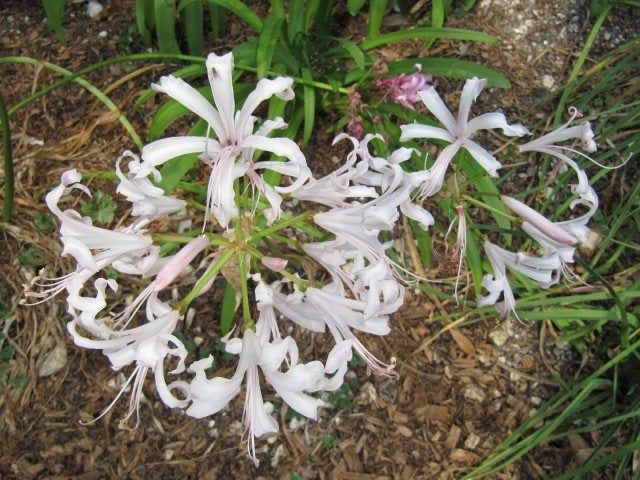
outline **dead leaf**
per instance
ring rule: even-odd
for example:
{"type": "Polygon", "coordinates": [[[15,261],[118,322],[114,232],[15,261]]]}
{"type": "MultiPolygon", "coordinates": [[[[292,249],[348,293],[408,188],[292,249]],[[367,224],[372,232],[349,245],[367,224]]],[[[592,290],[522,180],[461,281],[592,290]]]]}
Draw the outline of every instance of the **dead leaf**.
{"type": "Polygon", "coordinates": [[[453,339],[461,350],[466,354],[470,356],[475,356],[476,352],[475,348],[472,342],[461,332],[457,329],[453,328],[449,330],[449,331],[453,339]]]}

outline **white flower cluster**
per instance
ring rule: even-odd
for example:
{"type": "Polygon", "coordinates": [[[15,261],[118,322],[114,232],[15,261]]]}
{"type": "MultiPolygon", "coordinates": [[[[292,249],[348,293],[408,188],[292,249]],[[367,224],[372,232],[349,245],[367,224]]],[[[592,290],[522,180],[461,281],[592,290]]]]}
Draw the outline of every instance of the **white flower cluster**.
{"type": "MultiPolygon", "coordinates": [[[[340,388],[354,350],[367,364],[370,371],[380,375],[393,375],[393,361],[388,366],[367,350],[354,331],[383,335],[390,333],[389,317],[402,306],[405,288],[400,280],[401,268],[385,254],[392,244],[381,240],[383,231],[389,239],[402,213],[427,230],[435,221],[421,203],[441,190],[447,169],[457,151],[465,148],[490,175],[496,176],[501,164],[472,138],[477,131],[498,128],[511,137],[529,133],[521,125],[509,125],[501,113],[488,113],[468,121],[469,108],[486,83],[474,77],[464,86],[457,120],[448,110],[431,85],[418,94],[444,128],[415,124],[402,126],[402,140],[430,138],[448,142],[429,170],[411,171],[402,167],[414,150],[401,147],[385,159],[371,155],[368,147],[372,134],[359,141],[342,133],[336,140],[350,140],[354,146],[341,167],[323,178],[313,179],[301,149],[290,139],[270,136],[287,125],[281,118],[261,122],[252,114],[261,103],[274,95],[285,100],[293,98],[291,78],[262,79],[236,112],[232,80],[233,56],[211,54],[206,61],[215,106],[182,80],[169,75],[154,86],[205,119],[214,136],[164,138],[144,147],[141,158],[127,151],[117,162],[118,190],[131,204],[131,224],[112,230],[98,227],[75,210],[59,208],[62,197],[77,189],[91,195],[75,169],[63,174],[61,184],[46,196],[48,207],[60,219],[63,254],[72,256],[78,264],[73,272],[60,278],[37,278],[35,283],[44,290],[27,294],[39,302],[65,291],[70,315],[68,330],[77,346],[104,351],[114,370],[134,367],[116,399],[130,386],[132,391],[127,419],[138,410],[144,379],[151,370],[161,400],[171,408],[185,409],[186,414],[200,419],[220,411],[244,389],[244,423],[249,454],[256,462],[255,437],[278,431],[278,424],[264,405],[260,375],[292,409],[314,420],[322,401],[311,394],[340,388]],[[207,376],[214,363],[212,356],[186,365],[187,350],[174,333],[192,299],[206,293],[227,260],[238,258],[239,283],[255,285],[256,321],[243,309],[242,337],[224,337],[226,352],[238,355],[236,372],[229,378],[207,376]],[[187,202],[168,196],[151,181],[161,179],[158,167],[174,157],[195,152],[210,169],[202,234],[190,237],[173,236],[184,244],[174,255],[161,256],[161,235],[150,230],[156,220],[184,211],[187,202]],[[309,218],[334,238],[328,241],[303,244],[302,250],[326,270],[327,281],[321,285],[286,270],[287,260],[265,256],[255,247],[259,239],[294,217],[282,217],[282,195],[286,193],[300,202],[313,202],[327,208],[309,218]],[[281,321],[292,321],[303,329],[321,333],[328,330],[335,343],[324,363],[316,360],[302,364],[294,338],[282,335],[281,321]],[[109,266],[119,272],[148,279],[146,287],[122,312],[104,315],[108,296],[119,288],[114,279],[91,279],[109,266]],[[167,290],[174,287],[178,279],[193,274],[192,263],[201,255],[203,273],[187,297],[172,306],[167,290]],[[289,186],[272,186],[257,172],[267,169],[293,178],[289,186]],[[283,278],[266,283],[258,271],[247,272],[246,265],[263,265],[283,278]],[[238,204],[239,178],[256,193],[248,206],[238,204]],[[258,151],[273,153],[286,161],[256,161],[258,151]],[[206,231],[211,215],[225,232],[220,236],[206,231]],[[176,379],[167,384],[165,362],[176,366],[168,373],[176,379]],[[253,221],[262,215],[268,224],[260,230],[253,221]],[[129,159],[127,174],[122,172],[121,160],[129,159]],[[242,220],[253,213],[254,217],[248,228],[242,220]],[[250,255],[261,262],[241,264],[250,255]],[[85,295],[85,287],[96,295],[85,295]]],[[[556,282],[572,260],[574,245],[587,235],[586,224],[597,207],[597,199],[584,174],[557,142],[581,137],[589,151],[595,148],[588,122],[576,127],[565,126],[521,147],[521,151],[537,151],[555,156],[578,172],[577,202],[589,206],[589,212],[571,221],[553,223],[513,198],[504,197],[504,203],[524,220],[523,229],[546,250],[542,258],[510,252],[486,241],[485,250],[494,271],[483,280],[489,295],[480,299],[480,304],[495,304],[502,293],[502,313],[516,308],[505,267],[516,270],[546,287],[556,282]]],[[[466,243],[466,213],[457,208],[459,261],[466,243]]]]}

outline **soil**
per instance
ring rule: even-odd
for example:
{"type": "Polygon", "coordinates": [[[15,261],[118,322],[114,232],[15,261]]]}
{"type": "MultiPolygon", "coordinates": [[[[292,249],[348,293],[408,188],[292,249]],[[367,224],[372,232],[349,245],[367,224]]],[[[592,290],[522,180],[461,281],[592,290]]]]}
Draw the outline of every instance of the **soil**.
{"type": "MultiPolygon", "coordinates": [[[[12,119],[17,182],[15,223],[3,226],[0,270],[12,308],[2,330],[17,353],[8,363],[9,378],[24,378],[20,386],[1,385],[0,478],[95,479],[235,478],[368,480],[399,479],[458,479],[521,423],[557,388],[548,368],[571,373],[581,366],[578,354],[567,344],[560,342],[551,330],[492,317],[463,328],[442,329],[443,325],[436,317],[457,307],[411,291],[402,310],[394,317],[392,333],[384,338],[365,338],[370,350],[381,358],[396,357],[399,379],[380,379],[367,375],[365,368],[354,364],[345,389],[329,398],[318,422],[303,421],[281,407],[279,399],[267,394],[282,420],[280,435],[258,441],[261,466],[254,468],[240,443],[242,405],[239,399],[212,419],[195,420],[165,409],[149,388],[143,401],[138,429],[120,429],[118,421],[126,407],[123,401],[101,420],[88,426],[79,422],[92,419],[116,394],[125,377],[112,371],[100,356],[76,348],[65,333],[66,313],[62,300],[28,308],[17,305],[24,286],[35,274],[34,262],[59,272],[69,268],[54,233],[34,227],[37,214],[46,211],[42,195],[57,183],[61,172],[73,167],[81,171],[109,170],[122,151],[134,147],[114,115],[77,85],[70,85],[39,100],[12,119]],[[65,366],[56,374],[42,377],[38,375],[54,348],[65,366]],[[24,251],[37,252],[39,261],[25,262],[24,251]]],[[[446,25],[485,31],[503,40],[499,45],[438,42],[434,50],[483,63],[507,74],[514,86],[509,90],[492,89],[480,98],[479,109],[500,108],[516,117],[523,117],[531,100],[562,84],[589,30],[585,2],[574,0],[551,1],[483,0],[460,20],[451,14],[446,25]]],[[[106,9],[96,21],[85,17],[84,5],[69,1],[70,18],[65,28],[71,43],[63,48],[48,31],[40,3],[9,0],[0,5],[0,55],[27,56],[59,64],[72,71],[134,48],[129,41],[133,1],[104,2],[106,9]]],[[[158,103],[148,102],[141,108],[132,108],[137,93],[168,69],[159,63],[145,68],[122,64],[88,75],[87,80],[104,89],[112,85],[111,100],[123,110],[139,132],[145,132],[158,103]],[[133,79],[119,86],[113,82],[130,72],[133,79]]],[[[561,472],[577,461],[577,453],[569,444],[548,445],[543,454],[531,455],[494,478],[527,479],[561,472]]],[[[40,67],[1,64],[0,88],[9,106],[58,77],[40,67]]],[[[622,6],[606,27],[609,36],[596,46],[604,53],[637,33],[638,19],[629,18],[622,6]]],[[[322,337],[295,332],[304,358],[327,353],[322,337]]],[[[250,32],[234,22],[224,40],[209,45],[222,52],[244,39],[250,32]]],[[[216,312],[200,303],[192,332],[204,330],[216,312]]],[[[335,153],[318,143],[308,151],[320,150],[315,170],[323,170],[335,153]]],[[[420,53],[421,45],[411,44],[384,50],[383,57],[420,53]]],[[[437,78],[452,104],[456,102],[460,83],[437,78]]],[[[114,193],[112,183],[93,179],[88,186],[114,193]]],[[[363,23],[356,20],[345,26],[357,39],[363,23]]],[[[233,367],[221,358],[223,375],[233,367]]],[[[114,224],[126,213],[120,206],[114,224]]],[[[213,349],[213,340],[205,338],[203,345],[213,349]]]]}

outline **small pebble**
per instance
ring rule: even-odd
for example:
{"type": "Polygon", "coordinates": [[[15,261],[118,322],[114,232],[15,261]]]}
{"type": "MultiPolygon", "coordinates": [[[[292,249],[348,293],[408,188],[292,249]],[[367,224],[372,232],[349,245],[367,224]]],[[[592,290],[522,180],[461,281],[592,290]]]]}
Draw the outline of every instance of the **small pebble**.
{"type": "Polygon", "coordinates": [[[471,383],[464,387],[463,392],[462,391],[464,397],[470,400],[480,403],[484,400],[486,395],[484,391],[477,384],[471,383]]]}

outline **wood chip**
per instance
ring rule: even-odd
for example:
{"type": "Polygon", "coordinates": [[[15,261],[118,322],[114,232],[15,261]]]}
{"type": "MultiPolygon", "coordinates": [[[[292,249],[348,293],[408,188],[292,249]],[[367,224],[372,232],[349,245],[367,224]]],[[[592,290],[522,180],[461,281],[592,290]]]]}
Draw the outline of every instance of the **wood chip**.
{"type": "Polygon", "coordinates": [[[452,450],[455,448],[460,438],[462,430],[457,425],[453,425],[450,430],[447,438],[445,442],[447,449],[452,450]]]}
{"type": "Polygon", "coordinates": [[[466,354],[470,356],[474,356],[476,354],[476,350],[474,345],[467,336],[457,329],[451,328],[449,331],[453,339],[460,349],[466,354]]]}

